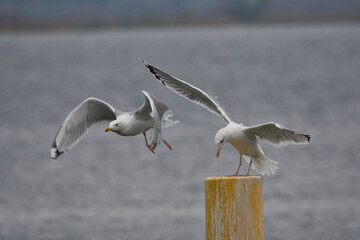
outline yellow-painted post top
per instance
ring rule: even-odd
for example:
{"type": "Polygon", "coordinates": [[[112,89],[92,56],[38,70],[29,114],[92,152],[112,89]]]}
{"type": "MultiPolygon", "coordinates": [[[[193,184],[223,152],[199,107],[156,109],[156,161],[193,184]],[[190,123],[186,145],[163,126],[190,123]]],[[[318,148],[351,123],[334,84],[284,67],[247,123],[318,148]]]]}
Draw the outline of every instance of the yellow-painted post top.
{"type": "Polygon", "coordinates": [[[238,240],[263,240],[264,238],[262,182],[262,176],[231,176],[227,177],[209,177],[205,178],[205,196],[206,240],[223,240],[227,239],[238,240]]]}

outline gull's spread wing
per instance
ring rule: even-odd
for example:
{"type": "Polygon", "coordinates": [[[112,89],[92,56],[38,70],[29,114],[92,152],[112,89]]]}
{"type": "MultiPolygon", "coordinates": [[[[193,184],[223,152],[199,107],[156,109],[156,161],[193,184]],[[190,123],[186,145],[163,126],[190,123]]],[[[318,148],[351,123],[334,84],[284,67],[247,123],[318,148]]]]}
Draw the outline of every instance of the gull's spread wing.
{"type": "Polygon", "coordinates": [[[117,111],[114,107],[107,103],[99,99],[95,98],[88,98],[78,105],[66,118],[55,137],[51,146],[51,158],[56,159],[60,155],[74,146],[82,139],[85,133],[95,126],[104,123],[108,123],[117,118],[115,112],[117,111]]]}
{"type": "Polygon", "coordinates": [[[211,112],[221,117],[228,123],[232,120],[230,118],[221,105],[216,101],[208,94],[202,90],[184,81],[170,75],[147,63],[146,61],[142,60],[145,65],[156,78],[161,81],[161,83],[181,96],[193,102],[202,106],[211,112]]]}
{"type": "Polygon", "coordinates": [[[291,130],[287,129],[279,124],[271,122],[263,124],[262,124],[246,128],[244,132],[250,132],[258,136],[259,138],[264,139],[268,141],[272,144],[276,146],[278,146],[285,145],[290,143],[301,144],[305,144],[310,143],[311,139],[310,135],[308,135],[297,133],[291,130]]]}

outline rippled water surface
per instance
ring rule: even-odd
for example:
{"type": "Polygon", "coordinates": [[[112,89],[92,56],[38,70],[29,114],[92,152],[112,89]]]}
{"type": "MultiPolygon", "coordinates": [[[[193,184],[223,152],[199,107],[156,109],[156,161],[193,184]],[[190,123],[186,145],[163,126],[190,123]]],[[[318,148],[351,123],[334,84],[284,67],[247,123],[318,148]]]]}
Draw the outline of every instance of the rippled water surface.
{"type": "Polygon", "coordinates": [[[359,160],[360,124],[360,24],[335,25],[243,26],[236,27],[118,30],[83,32],[60,32],[0,34],[0,155],[0,239],[20,240],[59,239],[95,240],[100,239],[180,239],[205,239],[203,186],[205,177],[234,173],[238,162],[237,152],[229,145],[225,145],[218,160],[215,156],[216,148],[213,140],[216,130],[224,126],[223,120],[171,92],[156,81],[141,64],[141,58],[176,76],[192,83],[216,96],[234,120],[249,125],[275,121],[296,131],[311,134],[313,140],[310,145],[290,146],[275,148],[265,142],[260,142],[268,157],[279,162],[280,170],[275,176],[264,176],[265,238],[277,240],[314,239],[357,239],[360,234],[360,164],[359,160]],[[164,136],[173,147],[173,152],[160,144],[155,155],[145,148],[143,136],[121,137],[98,128],[91,132],[73,149],[53,163],[49,156],[51,141],[64,118],[76,105],[89,96],[99,97],[125,111],[137,109],[143,102],[142,90],[147,90],[167,103],[181,123],[164,131],[164,136]]]}

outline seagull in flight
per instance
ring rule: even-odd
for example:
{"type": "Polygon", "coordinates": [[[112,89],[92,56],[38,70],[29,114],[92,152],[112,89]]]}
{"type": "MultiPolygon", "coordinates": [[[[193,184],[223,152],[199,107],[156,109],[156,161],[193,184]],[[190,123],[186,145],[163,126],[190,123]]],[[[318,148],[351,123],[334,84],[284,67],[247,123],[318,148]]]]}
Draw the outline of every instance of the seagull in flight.
{"type": "Polygon", "coordinates": [[[292,143],[295,144],[306,144],[310,143],[311,139],[309,135],[297,133],[284,127],[277,123],[271,122],[248,127],[242,124],[232,121],[222,106],[212,97],[207,93],[199,88],[194,86],[159,69],[142,60],[145,65],[156,78],[165,86],[186,99],[203,107],[222,118],[227,124],[225,127],[218,130],[215,136],[215,142],[217,146],[217,151],[216,155],[218,159],[222,147],[226,142],[230,143],[238,152],[240,156],[240,159],[238,167],[234,176],[238,176],[242,161],[242,155],[248,156],[250,160],[246,159],[250,163],[246,175],[249,175],[251,167],[257,171],[261,175],[268,175],[275,174],[278,169],[277,162],[270,159],[265,155],[257,139],[258,138],[266,140],[276,147],[292,143]]]}
{"type": "Polygon", "coordinates": [[[76,145],[84,136],[84,134],[96,126],[103,124],[108,124],[104,132],[113,132],[123,136],[133,136],[143,133],[145,140],[145,145],[150,151],[154,153],[157,146],[162,142],[172,151],[171,145],[162,137],[162,128],[170,127],[179,122],[175,120],[170,119],[173,115],[171,110],[161,101],[146,91],[142,91],[145,97],[145,101],[139,109],[131,112],[123,112],[106,102],[102,100],[92,97],[88,98],[81,103],[69,113],[56,135],[52,143],[50,154],[53,160],[76,145]],[[151,144],[148,143],[146,132],[151,128],[151,144]]]}

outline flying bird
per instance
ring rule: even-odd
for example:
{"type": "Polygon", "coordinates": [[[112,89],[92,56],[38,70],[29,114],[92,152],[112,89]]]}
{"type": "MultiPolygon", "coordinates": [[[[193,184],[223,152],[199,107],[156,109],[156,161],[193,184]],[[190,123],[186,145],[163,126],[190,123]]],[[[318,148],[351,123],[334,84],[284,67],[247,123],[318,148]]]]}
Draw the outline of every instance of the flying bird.
{"type": "Polygon", "coordinates": [[[248,156],[251,160],[245,159],[250,162],[246,175],[249,175],[251,167],[257,171],[261,175],[268,175],[275,174],[278,169],[278,163],[266,157],[261,147],[258,142],[257,138],[266,140],[276,147],[292,143],[297,144],[306,144],[310,143],[311,139],[309,135],[297,133],[284,127],[277,123],[271,122],[266,123],[249,127],[231,120],[231,119],[222,106],[212,97],[207,93],[200,89],[178,78],[172,76],[147,63],[146,61],[142,60],[145,65],[156,78],[165,86],[186,99],[203,107],[222,118],[227,123],[226,127],[219,129],[215,136],[215,142],[217,146],[217,151],[216,155],[218,159],[222,147],[227,142],[231,144],[239,153],[240,159],[238,167],[234,176],[238,176],[242,161],[242,155],[248,156]]]}
{"type": "Polygon", "coordinates": [[[84,136],[84,134],[96,126],[103,124],[108,124],[104,132],[113,132],[123,136],[133,136],[143,133],[145,140],[145,145],[150,151],[154,153],[157,146],[163,141],[169,149],[172,150],[171,145],[162,137],[162,128],[170,127],[179,122],[175,120],[170,119],[173,115],[171,110],[161,101],[147,92],[142,91],[145,97],[145,101],[139,109],[131,112],[123,112],[104,101],[93,97],[88,98],[78,105],[66,118],[56,135],[51,146],[50,156],[53,160],[76,145],[84,136]],[[149,144],[145,132],[152,128],[151,137],[151,143],[149,144]]]}

